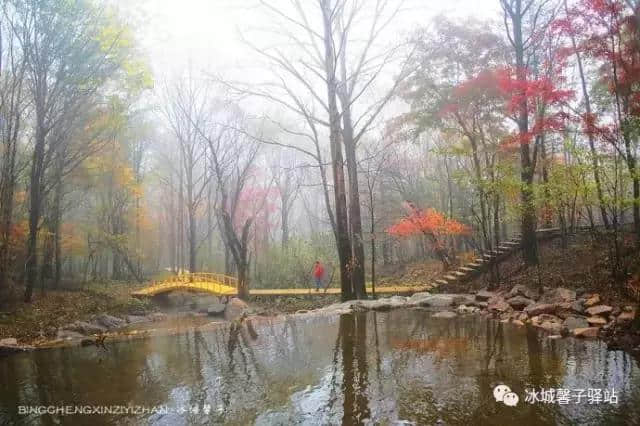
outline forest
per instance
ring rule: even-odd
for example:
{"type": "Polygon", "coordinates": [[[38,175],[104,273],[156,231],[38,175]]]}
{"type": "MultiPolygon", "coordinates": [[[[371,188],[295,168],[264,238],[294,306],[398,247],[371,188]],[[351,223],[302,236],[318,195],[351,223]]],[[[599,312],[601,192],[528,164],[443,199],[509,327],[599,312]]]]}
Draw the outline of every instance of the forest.
{"type": "Polygon", "coordinates": [[[305,424],[497,425],[638,424],[640,405],[640,0],[0,0],[0,424],[305,424]]]}
{"type": "Polygon", "coordinates": [[[155,75],[130,8],[118,1],[3,0],[0,30],[0,288],[5,304],[28,302],[51,291],[114,282],[138,283],[181,272],[219,272],[238,278],[238,294],[246,298],[256,288],[310,288],[310,269],[317,259],[327,265],[333,286],[339,286],[343,300],[366,298],[378,272],[433,258],[447,271],[466,253],[491,251],[516,234],[522,237],[522,257],[526,267],[540,267],[536,229],[559,228],[564,240],[578,229],[588,229],[596,240],[606,243],[608,273],[619,290],[633,295],[640,236],[640,173],[637,169],[640,128],[640,48],[638,4],[632,0],[495,0],[498,12],[491,19],[439,16],[416,27],[397,29],[407,14],[418,13],[411,2],[388,0],[257,1],[262,19],[258,28],[238,32],[238,43],[251,57],[251,66],[236,71],[182,64],[173,75],[155,75]]]}

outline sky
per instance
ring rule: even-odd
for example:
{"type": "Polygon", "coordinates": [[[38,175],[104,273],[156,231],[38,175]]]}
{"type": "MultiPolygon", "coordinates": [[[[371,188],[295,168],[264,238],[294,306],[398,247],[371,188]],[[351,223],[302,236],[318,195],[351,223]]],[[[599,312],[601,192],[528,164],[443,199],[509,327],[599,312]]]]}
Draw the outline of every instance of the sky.
{"type": "MultiPolygon", "coordinates": [[[[156,79],[170,78],[174,74],[182,72],[190,67],[211,72],[220,72],[245,65],[251,61],[250,53],[239,37],[241,33],[251,37],[252,30],[264,23],[265,15],[261,14],[256,0],[116,0],[123,8],[136,16],[135,24],[142,47],[153,69],[156,79]]],[[[405,0],[405,7],[409,10],[399,15],[395,23],[395,28],[391,33],[399,37],[413,28],[426,25],[436,16],[440,15],[464,17],[469,16],[484,19],[497,19],[501,16],[498,0],[405,0]]],[[[315,0],[302,0],[310,2],[315,0]]]]}

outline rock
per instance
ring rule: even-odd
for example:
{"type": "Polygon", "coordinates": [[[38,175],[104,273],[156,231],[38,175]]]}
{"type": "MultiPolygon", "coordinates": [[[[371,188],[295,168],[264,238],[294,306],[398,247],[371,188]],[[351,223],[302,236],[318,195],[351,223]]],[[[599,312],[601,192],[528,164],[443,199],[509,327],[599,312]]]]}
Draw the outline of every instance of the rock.
{"type": "Polygon", "coordinates": [[[207,308],[207,315],[210,316],[223,316],[227,305],[219,303],[216,303],[211,305],[207,308]]]}
{"type": "Polygon", "coordinates": [[[608,316],[611,312],[612,311],[612,307],[607,305],[595,305],[597,306],[593,306],[586,309],[587,314],[591,316],[595,316],[602,315],[608,316]]]}
{"type": "Polygon", "coordinates": [[[224,313],[225,318],[229,321],[233,321],[247,315],[249,310],[249,306],[245,302],[238,298],[234,297],[229,300],[226,306],[224,313]]]}
{"type": "Polygon", "coordinates": [[[546,303],[556,303],[571,302],[576,300],[576,292],[563,287],[559,287],[545,292],[540,299],[541,302],[546,303]]]}
{"type": "Polygon", "coordinates": [[[84,334],[78,333],[79,332],[63,329],[58,331],[57,336],[58,339],[69,340],[80,339],[86,337],[84,334]]]}
{"type": "Polygon", "coordinates": [[[475,300],[475,296],[473,295],[461,294],[454,294],[456,295],[452,295],[453,299],[453,304],[457,306],[460,305],[466,305],[474,301],[475,300]]]}
{"type": "Polygon", "coordinates": [[[544,330],[553,334],[560,334],[562,331],[562,324],[561,324],[557,322],[548,321],[544,321],[538,325],[538,327],[544,329],[544,330]]]}
{"type": "Polygon", "coordinates": [[[617,317],[622,312],[620,308],[616,306],[615,308],[614,306],[611,312],[611,316],[617,317]]]}
{"type": "Polygon", "coordinates": [[[476,307],[480,309],[485,309],[488,307],[488,303],[485,301],[477,301],[475,300],[467,304],[468,305],[476,307]]]}
{"type": "Polygon", "coordinates": [[[577,300],[569,304],[569,310],[575,313],[582,314],[585,312],[584,301],[580,299],[577,300]]]}
{"type": "Polygon", "coordinates": [[[548,339],[554,340],[561,339],[562,337],[562,335],[556,334],[552,335],[547,336],[548,339]]]}
{"type": "Polygon", "coordinates": [[[592,326],[602,326],[606,324],[607,324],[607,320],[605,318],[598,316],[594,316],[587,318],[587,322],[592,326]]]}
{"type": "Polygon", "coordinates": [[[127,323],[132,324],[139,323],[147,321],[147,317],[143,316],[135,315],[127,315],[126,318],[125,317],[127,323]]]}
{"type": "Polygon", "coordinates": [[[421,300],[427,298],[431,296],[431,293],[425,292],[420,292],[418,293],[414,293],[408,300],[409,303],[416,303],[416,304],[421,300]]]}
{"type": "Polygon", "coordinates": [[[530,289],[526,286],[521,284],[514,286],[509,293],[509,297],[512,298],[518,296],[523,296],[524,298],[531,299],[536,299],[536,292],[530,289]]]}
{"type": "Polygon", "coordinates": [[[586,291],[587,290],[583,287],[579,287],[575,289],[575,291],[577,296],[583,296],[586,291]]]}
{"type": "Polygon", "coordinates": [[[156,322],[165,320],[167,317],[167,315],[163,313],[159,312],[155,312],[148,315],[148,317],[151,321],[156,322]]]}
{"type": "Polygon", "coordinates": [[[517,320],[513,320],[512,323],[519,326],[523,326],[525,325],[524,322],[521,321],[516,319],[517,320]]]}
{"type": "Polygon", "coordinates": [[[309,312],[308,310],[302,309],[300,310],[298,310],[294,313],[299,314],[305,314],[309,312]]]}
{"type": "Polygon", "coordinates": [[[18,344],[17,339],[15,338],[9,337],[11,338],[6,338],[0,339],[0,346],[17,346],[18,344]]]}
{"type": "Polygon", "coordinates": [[[92,334],[97,334],[104,333],[107,329],[107,328],[98,324],[90,323],[82,321],[75,321],[75,322],[62,327],[63,330],[70,331],[83,335],[92,334]]]}
{"type": "Polygon", "coordinates": [[[492,312],[505,312],[510,310],[511,308],[509,304],[503,299],[500,297],[493,297],[493,298],[489,300],[487,309],[492,312]]]}
{"type": "Polygon", "coordinates": [[[442,318],[449,319],[457,317],[457,315],[455,312],[449,311],[441,311],[431,316],[434,318],[442,318]]]}
{"type": "Polygon", "coordinates": [[[545,313],[550,315],[556,311],[556,305],[548,303],[534,303],[524,308],[524,312],[525,312],[531,317],[545,313]]]}
{"type": "Polygon", "coordinates": [[[121,327],[125,325],[126,321],[120,318],[116,317],[106,314],[101,314],[95,317],[94,317],[93,321],[97,324],[107,329],[112,329],[121,327]]]}
{"type": "Polygon", "coordinates": [[[453,305],[453,297],[448,295],[430,295],[430,296],[419,301],[419,306],[440,307],[448,307],[453,305]]]}
{"type": "Polygon", "coordinates": [[[484,290],[482,290],[477,293],[476,292],[475,299],[478,301],[487,301],[496,295],[495,294],[495,293],[484,290]]]}
{"type": "Polygon", "coordinates": [[[463,314],[472,314],[478,311],[480,309],[474,306],[459,305],[456,310],[457,310],[458,313],[463,314]]]}
{"type": "Polygon", "coordinates": [[[636,316],[636,314],[635,310],[627,311],[626,309],[617,317],[617,321],[621,323],[626,323],[630,322],[634,320],[636,316]]]}
{"type": "Polygon", "coordinates": [[[11,338],[6,338],[0,339],[0,355],[8,355],[13,353],[26,351],[35,349],[34,347],[29,345],[22,345],[18,344],[17,339],[9,337],[11,338]]]}
{"type": "Polygon", "coordinates": [[[527,306],[535,302],[531,299],[523,296],[516,296],[507,300],[507,303],[512,307],[517,310],[522,310],[527,306]]]}
{"type": "Polygon", "coordinates": [[[584,302],[584,306],[588,308],[596,305],[600,304],[601,300],[600,295],[598,294],[594,294],[586,300],[584,302]]]}
{"type": "Polygon", "coordinates": [[[586,328],[577,328],[572,331],[572,332],[575,337],[579,337],[592,338],[597,337],[599,332],[599,328],[595,327],[588,327],[586,328]]]}
{"type": "Polygon", "coordinates": [[[581,317],[569,317],[563,322],[564,326],[567,330],[572,331],[575,329],[580,328],[588,328],[589,324],[586,319],[585,319],[581,317]]]}

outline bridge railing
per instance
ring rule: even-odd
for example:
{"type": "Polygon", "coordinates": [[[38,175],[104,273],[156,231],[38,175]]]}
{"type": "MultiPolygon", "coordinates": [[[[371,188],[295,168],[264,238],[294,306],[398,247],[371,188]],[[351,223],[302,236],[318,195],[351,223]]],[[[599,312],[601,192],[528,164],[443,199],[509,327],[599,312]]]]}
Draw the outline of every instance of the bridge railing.
{"type": "Polygon", "coordinates": [[[171,287],[176,284],[183,284],[196,282],[203,283],[209,283],[213,285],[220,284],[232,287],[237,288],[237,278],[228,276],[223,274],[213,273],[189,273],[185,274],[174,275],[162,280],[152,282],[152,285],[157,288],[160,287],[171,287]]]}

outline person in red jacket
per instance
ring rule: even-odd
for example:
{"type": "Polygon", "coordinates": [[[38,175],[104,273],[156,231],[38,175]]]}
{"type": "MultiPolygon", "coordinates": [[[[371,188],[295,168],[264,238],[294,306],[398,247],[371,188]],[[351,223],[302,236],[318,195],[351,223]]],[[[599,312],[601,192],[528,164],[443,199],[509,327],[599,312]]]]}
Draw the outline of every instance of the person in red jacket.
{"type": "Polygon", "coordinates": [[[324,266],[319,262],[321,261],[316,261],[314,265],[313,272],[313,276],[315,283],[316,287],[316,291],[320,291],[319,290],[322,284],[322,280],[324,275],[324,266]]]}

